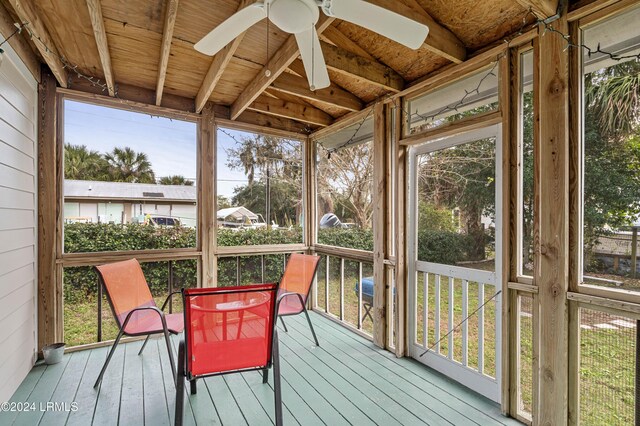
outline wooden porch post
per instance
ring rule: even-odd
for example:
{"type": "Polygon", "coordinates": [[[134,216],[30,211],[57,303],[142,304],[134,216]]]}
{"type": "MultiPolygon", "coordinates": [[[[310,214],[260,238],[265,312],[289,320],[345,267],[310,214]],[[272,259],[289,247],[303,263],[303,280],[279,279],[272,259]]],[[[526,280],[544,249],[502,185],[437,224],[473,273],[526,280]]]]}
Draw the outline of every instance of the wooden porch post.
{"type": "Polygon", "coordinates": [[[38,352],[43,346],[63,340],[62,329],[61,295],[57,296],[57,288],[63,284],[57,280],[56,261],[56,234],[59,210],[58,205],[58,181],[56,172],[58,151],[56,143],[57,112],[56,91],[56,79],[52,72],[46,66],[42,66],[41,79],[38,94],[38,198],[38,290],[37,294],[38,320],[38,352]]]}
{"type": "Polygon", "coordinates": [[[216,173],[215,166],[216,136],[213,105],[209,104],[203,110],[198,125],[198,145],[199,155],[198,172],[199,176],[198,183],[199,244],[202,255],[201,269],[202,273],[200,285],[204,287],[212,287],[217,285],[216,230],[216,219],[217,203],[215,179],[216,173]]]}
{"type": "MultiPolygon", "coordinates": [[[[545,31],[542,27],[536,64],[539,71],[539,80],[535,94],[536,122],[539,138],[539,148],[535,154],[535,177],[539,183],[539,208],[536,213],[539,233],[535,246],[534,281],[539,287],[539,305],[541,338],[540,342],[539,381],[539,394],[537,416],[541,425],[567,425],[568,413],[568,313],[567,302],[569,259],[569,113],[568,90],[568,53],[565,40],[557,33],[545,31]]],[[[564,34],[568,32],[566,10],[562,10],[560,18],[550,25],[556,30],[564,34]]]]}
{"type": "Polygon", "coordinates": [[[373,337],[374,344],[382,348],[386,348],[386,336],[387,326],[386,321],[387,297],[387,276],[384,263],[386,251],[387,201],[386,192],[386,166],[387,158],[386,139],[387,135],[386,128],[385,107],[383,103],[377,103],[374,107],[373,113],[374,125],[373,152],[373,221],[372,226],[374,238],[373,252],[374,256],[373,267],[374,278],[373,337]]]}

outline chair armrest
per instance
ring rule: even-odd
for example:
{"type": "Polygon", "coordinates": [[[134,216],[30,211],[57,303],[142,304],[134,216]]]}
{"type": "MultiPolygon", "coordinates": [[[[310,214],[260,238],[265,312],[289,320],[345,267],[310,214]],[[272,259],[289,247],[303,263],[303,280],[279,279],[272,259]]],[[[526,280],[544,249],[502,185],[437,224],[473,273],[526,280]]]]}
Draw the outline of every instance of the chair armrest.
{"type": "Polygon", "coordinates": [[[183,291],[181,290],[177,290],[170,293],[165,300],[161,308],[161,309],[163,312],[167,304],[173,295],[178,294],[179,294],[183,291]]]}
{"type": "Polygon", "coordinates": [[[283,299],[288,296],[296,296],[300,297],[300,294],[295,292],[283,292],[283,293],[279,295],[277,299],[277,303],[278,303],[283,299]]]}
{"type": "Polygon", "coordinates": [[[167,329],[166,321],[164,313],[161,310],[154,306],[148,306],[146,307],[141,307],[132,309],[127,315],[124,322],[123,322],[122,327],[121,327],[123,331],[126,327],[133,313],[137,311],[149,310],[154,311],[159,315],[163,326],[163,329],[167,329]]]}

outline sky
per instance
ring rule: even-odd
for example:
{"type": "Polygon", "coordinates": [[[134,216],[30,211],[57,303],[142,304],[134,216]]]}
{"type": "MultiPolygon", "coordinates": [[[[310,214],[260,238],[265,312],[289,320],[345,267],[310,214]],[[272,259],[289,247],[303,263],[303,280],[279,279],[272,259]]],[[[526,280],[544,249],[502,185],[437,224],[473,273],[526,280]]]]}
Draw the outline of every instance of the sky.
{"type": "MultiPolygon", "coordinates": [[[[113,108],[66,100],[65,105],[65,143],[77,145],[86,145],[88,149],[104,153],[111,151],[116,147],[130,147],[136,151],[146,153],[157,176],[181,175],[192,180],[196,179],[196,154],[197,128],[196,123],[159,117],[113,108]]],[[[250,136],[249,133],[226,129],[218,131],[218,154],[217,159],[218,181],[218,194],[228,197],[232,197],[234,187],[246,184],[248,179],[243,171],[230,170],[227,166],[227,150],[237,144],[227,133],[239,140],[243,137],[250,136]]]]}

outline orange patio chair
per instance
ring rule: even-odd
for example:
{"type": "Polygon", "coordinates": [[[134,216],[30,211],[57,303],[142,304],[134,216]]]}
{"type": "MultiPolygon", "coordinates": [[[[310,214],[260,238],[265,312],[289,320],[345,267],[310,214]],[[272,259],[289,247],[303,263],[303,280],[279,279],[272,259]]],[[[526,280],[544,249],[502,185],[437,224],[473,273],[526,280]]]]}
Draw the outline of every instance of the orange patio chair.
{"type": "Polygon", "coordinates": [[[282,425],[282,412],[280,370],[278,351],[278,338],[275,329],[277,306],[276,297],[279,288],[274,284],[258,284],[248,286],[188,289],[183,290],[185,332],[178,349],[178,370],[175,409],[175,425],[182,425],[184,405],[185,380],[190,381],[191,395],[197,392],[196,381],[201,378],[232,373],[261,370],[264,384],[268,382],[268,370],[273,364],[274,372],[274,382],[276,425],[282,425]]]}
{"type": "Polygon", "coordinates": [[[176,374],[176,369],[169,334],[179,334],[184,328],[183,317],[181,313],[171,314],[164,314],[163,311],[171,297],[180,291],[173,292],[169,295],[162,306],[162,310],[157,307],[139,263],[135,258],[130,260],[112,263],[96,267],[101,283],[104,287],[115,319],[119,327],[119,331],[100,373],[95,383],[94,388],[98,387],[109,363],[122,336],[139,336],[146,335],[147,337],[139,352],[141,355],[151,335],[163,333],[166,343],[174,378],[176,374]]]}
{"type": "Polygon", "coordinates": [[[286,332],[288,332],[283,316],[297,315],[304,312],[313,336],[316,346],[320,346],[318,340],[306,308],[306,302],[318,268],[320,257],[316,256],[293,253],[290,256],[284,273],[280,283],[278,296],[279,306],[278,315],[286,332]]]}

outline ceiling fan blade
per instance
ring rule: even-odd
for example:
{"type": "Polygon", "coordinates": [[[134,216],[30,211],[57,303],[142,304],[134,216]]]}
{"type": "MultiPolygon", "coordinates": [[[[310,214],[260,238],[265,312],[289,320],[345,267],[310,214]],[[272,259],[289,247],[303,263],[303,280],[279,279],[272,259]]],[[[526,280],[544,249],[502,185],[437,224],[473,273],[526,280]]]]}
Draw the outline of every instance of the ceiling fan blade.
{"type": "Polygon", "coordinates": [[[318,36],[316,32],[315,27],[311,26],[307,31],[295,34],[296,39],[300,52],[309,84],[312,90],[325,88],[330,85],[330,81],[323,54],[318,36]]]}
{"type": "Polygon", "coordinates": [[[194,45],[195,50],[207,55],[213,56],[238,36],[267,16],[262,2],[258,2],[239,11],[230,17],[215,28],[194,45]]]}
{"type": "Polygon", "coordinates": [[[356,24],[391,39],[412,49],[418,49],[424,42],[428,34],[429,30],[428,26],[420,23],[401,15],[363,0],[332,0],[329,7],[324,6],[323,9],[327,15],[356,24]]]}

